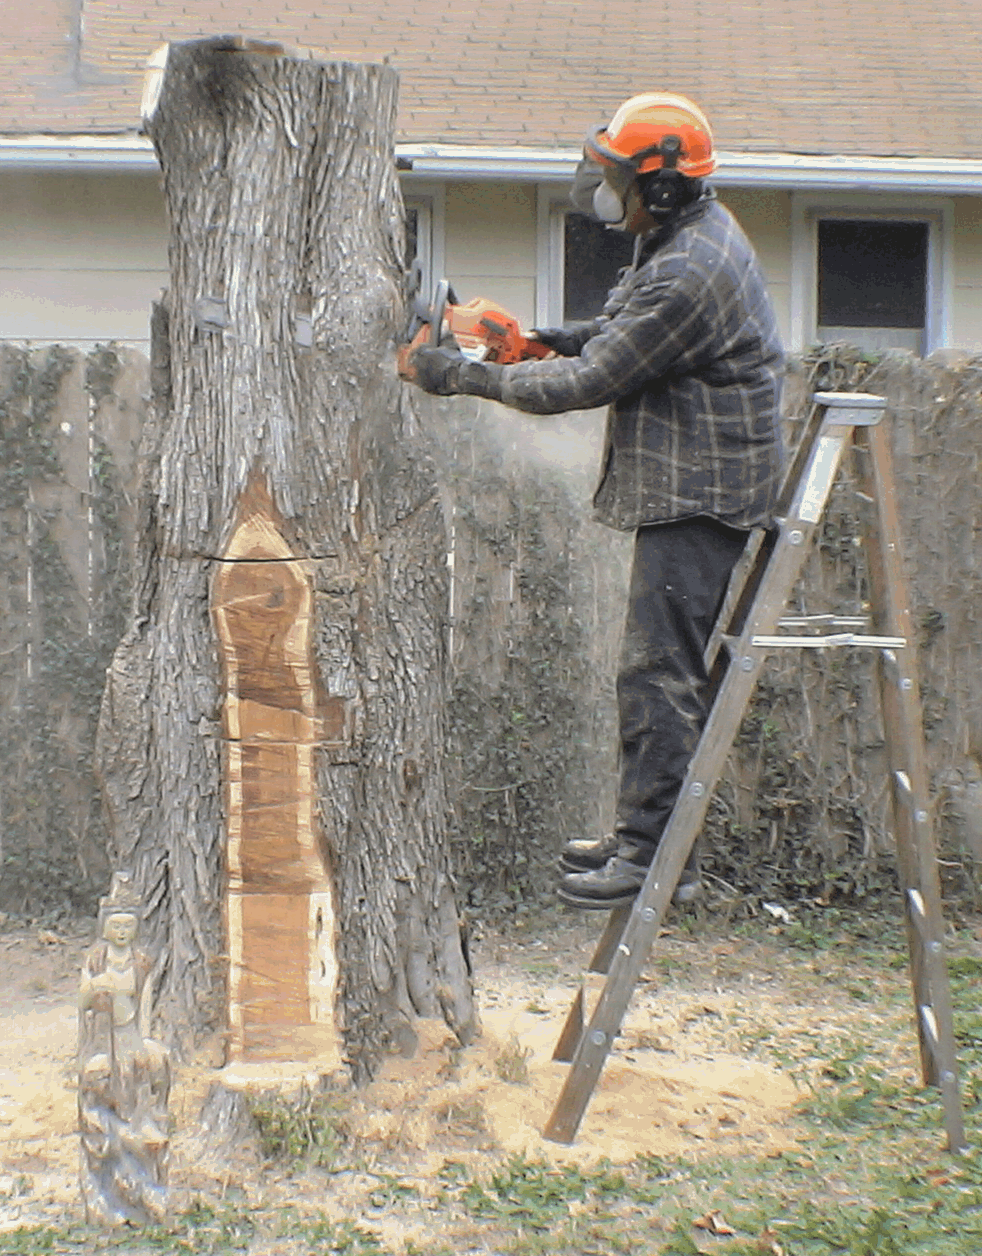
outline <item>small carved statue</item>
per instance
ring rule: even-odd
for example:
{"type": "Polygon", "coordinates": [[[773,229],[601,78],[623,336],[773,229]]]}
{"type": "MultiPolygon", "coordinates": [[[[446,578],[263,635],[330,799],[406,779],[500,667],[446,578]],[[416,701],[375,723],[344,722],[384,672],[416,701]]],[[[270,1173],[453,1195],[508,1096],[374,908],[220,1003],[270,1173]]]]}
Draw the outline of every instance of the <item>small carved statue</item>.
{"type": "Polygon", "coordinates": [[[86,953],[81,976],[79,998],[78,1106],[81,1141],[81,1184],[87,1219],[104,1225],[145,1224],[160,1220],[166,1211],[168,1132],[167,1106],[170,1084],[170,1062],[167,1050],[150,1037],[151,1003],[150,960],[135,946],[141,910],[134,896],[129,873],[115,873],[109,895],[100,901],[100,938],[86,953]]]}

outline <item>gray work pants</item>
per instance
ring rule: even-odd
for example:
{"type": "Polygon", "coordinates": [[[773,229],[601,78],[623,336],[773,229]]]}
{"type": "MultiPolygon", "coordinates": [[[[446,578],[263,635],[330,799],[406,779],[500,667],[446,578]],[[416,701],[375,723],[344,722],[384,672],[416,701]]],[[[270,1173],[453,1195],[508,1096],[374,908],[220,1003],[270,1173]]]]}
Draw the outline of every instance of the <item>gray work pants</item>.
{"type": "Polygon", "coordinates": [[[702,660],[731,573],[744,548],[748,533],[704,516],[642,527],[637,531],[626,618],[617,681],[620,728],[620,781],[616,818],[617,834],[651,851],[657,844],[673,807],[705,723],[708,679],[702,660]]]}

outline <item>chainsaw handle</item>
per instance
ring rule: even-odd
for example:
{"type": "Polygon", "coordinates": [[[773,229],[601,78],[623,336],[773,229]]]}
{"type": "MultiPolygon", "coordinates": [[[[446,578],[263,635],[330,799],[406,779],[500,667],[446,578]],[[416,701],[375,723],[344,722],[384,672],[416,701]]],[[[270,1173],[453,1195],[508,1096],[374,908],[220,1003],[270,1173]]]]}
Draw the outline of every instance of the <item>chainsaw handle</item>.
{"type": "Polygon", "coordinates": [[[430,335],[429,342],[431,346],[438,347],[440,343],[443,323],[450,292],[450,282],[446,279],[441,279],[436,287],[430,311],[430,335]]]}

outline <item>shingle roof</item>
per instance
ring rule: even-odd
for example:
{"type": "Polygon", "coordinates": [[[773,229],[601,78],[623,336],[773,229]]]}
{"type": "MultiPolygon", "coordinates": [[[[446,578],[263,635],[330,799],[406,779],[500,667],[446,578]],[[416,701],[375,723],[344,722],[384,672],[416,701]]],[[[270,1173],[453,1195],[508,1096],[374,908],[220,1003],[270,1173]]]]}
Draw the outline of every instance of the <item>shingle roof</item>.
{"type": "Polygon", "coordinates": [[[8,6],[6,37],[0,50],[0,133],[119,133],[137,128],[144,59],[163,41],[236,32],[321,47],[342,60],[390,60],[402,74],[398,140],[505,147],[575,147],[589,123],[607,118],[621,100],[637,91],[667,89],[686,93],[703,106],[714,125],[718,147],[734,151],[982,158],[982,3],[978,0],[946,0],[942,6],[917,0],[685,0],[498,0],[480,5],[438,0],[328,0],[314,13],[292,0],[83,0],[57,0],[21,0],[8,6]]]}

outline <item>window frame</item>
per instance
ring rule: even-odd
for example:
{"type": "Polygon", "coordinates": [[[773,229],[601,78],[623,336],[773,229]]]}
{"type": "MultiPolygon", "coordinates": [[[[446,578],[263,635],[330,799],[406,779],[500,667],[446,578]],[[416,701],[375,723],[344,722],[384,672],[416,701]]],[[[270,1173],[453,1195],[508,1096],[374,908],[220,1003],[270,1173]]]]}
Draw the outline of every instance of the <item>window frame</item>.
{"type": "Polygon", "coordinates": [[[950,344],[952,308],[952,249],[953,205],[948,198],[918,196],[907,201],[895,196],[888,197],[857,194],[823,194],[794,192],[792,198],[791,244],[790,349],[800,353],[817,342],[818,314],[818,224],[820,220],[889,221],[924,222],[928,228],[923,356],[950,344]]]}
{"type": "Polygon", "coordinates": [[[565,285],[565,216],[573,208],[569,201],[571,185],[560,189],[553,185],[539,185],[537,192],[537,246],[538,268],[536,287],[535,325],[541,327],[560,326],[563,321],[563,297],[565,285]]]}
{"type": "Polygon", "coordinates": [[[405,208],[415,210],[417,214],[417,257],[421,266],[423,295],[428,301],[432,296],[436,285],[445,273],[445,184],[416,181],[405,183],[402,191],[405,208]]]}
{"type": "Polygon", "coordinates": [[[536,327],[561,326],[564,322],[565,278],[565,218],[576,211],[569,198],[570,184],[564,190],[555,184],[539,185],[537,198],[538,230],[537,250],[538,268],[536,287],[536,327]]]}

